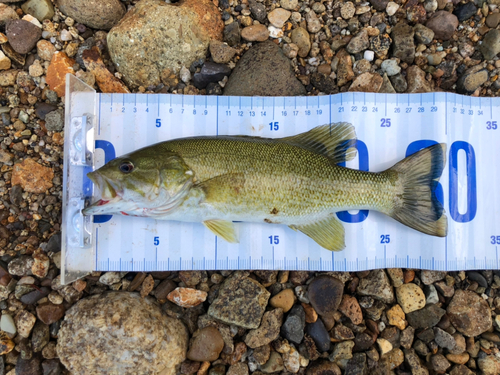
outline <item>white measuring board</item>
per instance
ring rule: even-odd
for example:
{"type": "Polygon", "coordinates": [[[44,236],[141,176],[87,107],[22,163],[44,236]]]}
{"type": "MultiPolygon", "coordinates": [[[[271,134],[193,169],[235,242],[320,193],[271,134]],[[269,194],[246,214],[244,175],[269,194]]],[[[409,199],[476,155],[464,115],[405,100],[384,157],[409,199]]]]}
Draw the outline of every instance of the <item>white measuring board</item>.
{"type": "MultiPolygon", "coordinates": [[[[282,225],[247,223],[236,223],[240,244],[230,244],[214,235],[200,223],[184,223],[123,216],[94,217],[88,224],[90,245],[78,250],[66,248],[65,264],[67,273],[78,270],[123,271],[257,269],[292,270],[354,271],[378,268],[401,267],[440,270],[499,269],[498,248],[500,244],[500,170],[497,162],[500,157],[500,98],[477,98],[446,93],[401,94],[346,93],[327,96],[303,97],[263,97],[193,96],[157,94],[103,94],[72,92],[68,108],[68,119],[82,115],[79,105],[94,106],[93,125],[88,135],[95,137],[93,167],[97,168],[113,158],[145,146],[175,138],[202,135],[249,135],[267,137],[282,137],[301,133],[319,125],[342,121],[351,122],[356,128],[358,156],[346,166],[373,171],[385,170],[409,154],[437,142],[444,142],[448,144],[447,161],[437,191],[448,216],[449,230],[446,239],[427,236],[404,226],[389,217],[374,211],[346,212],[338,214],[346,230],[346,249],[340,252],[327,251],[303,234],[282,225]]],[[[82,177],[81,183],[87,186],[87,190],[79,190],[82,197],[91,195],[91,182],[82,177]]],[[[83,168],[74,167],[73,175],[83,173],[83,168]]],[[[66,227],[66,235],[72,230],[66,227]]]]}

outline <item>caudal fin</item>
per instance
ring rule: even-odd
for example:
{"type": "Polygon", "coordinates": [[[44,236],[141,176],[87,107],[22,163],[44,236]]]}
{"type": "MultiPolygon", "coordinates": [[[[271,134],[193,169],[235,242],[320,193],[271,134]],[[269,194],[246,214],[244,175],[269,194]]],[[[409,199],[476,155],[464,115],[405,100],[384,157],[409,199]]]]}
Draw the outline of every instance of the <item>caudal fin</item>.
{"type": "Polygon", "coordinates": [[[424,233],[435,236],[444,237],[447,235],[447,218],[445,214],[443,206],[434,193],[436,187],[443,170],[446,159],[446,143],[434,145],[419,151],[402,160],[387,171],[389,174],[392,171],[396,172],[403,185],[402,192],[395,199],[395,204],[390,216],[405,225],[424,233]]]}

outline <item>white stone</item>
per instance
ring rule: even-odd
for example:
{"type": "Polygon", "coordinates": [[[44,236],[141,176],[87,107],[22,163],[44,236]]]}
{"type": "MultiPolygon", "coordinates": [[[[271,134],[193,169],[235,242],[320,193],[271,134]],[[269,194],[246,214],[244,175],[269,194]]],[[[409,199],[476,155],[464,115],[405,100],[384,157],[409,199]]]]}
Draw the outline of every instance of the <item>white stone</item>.
{"type": "Polygon", "coordinates": [[[0,329],[5,332],[12,334],[16,334],[17,330],[12,316],[8,314],[2,314],[1,318],[0,319],[0,329]]]}
{"type": "Polygon", "coordinates": [[[384,60],[381,65],[382,70],[386,72],[388,76],[392,76],[397,74],[401,71],[401,67],[398,64],[397,60],[393,59],[387,59],[389,60],[384,60]]]}
{"type": "Polygon", "coordinates": [[[40,28],[42,28],[42,24],[34,17],[28,14],[29,15],[25,15],[22,19],[31,23],[39,27],[40,28]]]}
{"type": "Polygon", "coordinates": [[[72,36],[70,32],[68,30],[64,29],[63,29],[60,34],[60,39],[63,41],[68,41],[72,40],[72,36]]]}
{"type": "Polygon", "coordinates": [[[380,354],[383,355],[387,353],[392,350],[393,347],[391,343],[387,340],[382,338],[378,338],[377,340],[377,344],[379,345],[380,350],[380,354]]]}
{"type": "Polygon", "coordinates": [[[389,16],[393,16],[396,13],[400,6],[396,3],[391,1],[391,2],[388,3],[386,7],[386,12],[389,16]]]}
{"type": "Polygon", "coordinates": [[[286,371],[287,370],[292,373],[296,373],[299,371],[300,367],[300,356],[298,351],[292,346],[291,346],[289,352],[283,354],[283,360],[286,371]]]}
{"type": "Polygon", "coordinates": [[[282,30],[271,25],[268,26],[269,36],[272,38],[282,38],[284,34],[282,30]]]}
{"type": "Polygon", "coordinates": [[[431,285],[426,286],[426,292],[425,290],[426,298],[426,305],[435,304],[439,302],[439,297],[435,287],[431,283],[431,285]]]}
{"type": "Polygon", "coordinates": [[[365,50],[364,55],[364,59],[368,61],[373,61],[374,59],[375,54],[374,51],[369,50],[365,50]]]}
{"type": "Polygon", "coordinates": [[[106,273],[102,275],[99,279],[99,280],[101,283],[109,286],[113,284],[118,283],[121,279],[122,277],[120,273],[118,272],[106,272],[106,273]]]}
{"type": "Polygon", "coordinates": [[[287,20],[291,17],[291,12],[287,10],[280,8],[276,8],[267,15],[269,22],[274,26],[278,28],[282,28],[287,20]]]}
{"type": "Polygon", "coordinates": [[[188,83],[191,79],[191,74],[189,70],[184,65],[180,70],[180,78],[184,83],[188,83]]]}

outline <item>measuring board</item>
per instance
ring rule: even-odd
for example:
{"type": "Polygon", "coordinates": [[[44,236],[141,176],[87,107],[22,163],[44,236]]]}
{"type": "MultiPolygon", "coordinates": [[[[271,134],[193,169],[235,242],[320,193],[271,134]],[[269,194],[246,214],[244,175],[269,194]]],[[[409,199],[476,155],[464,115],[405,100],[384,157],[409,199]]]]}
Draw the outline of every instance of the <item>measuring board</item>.
{"type": "Polygon", "coordinates": [[[134,271],[244,269],[354,271],[378,268],[401,267],[440,270],[499,269],[498,248],[500,244],[500,170],[496,163],[500,156],[500,98],[478,98],[446,93],[404,94],[345,93],[328,96],[302,97],[257,97],[195,96],[156,94],[98,94],[71,75],[67,78],[63,220],[63,274],[67,283],[91,271],[134,271]],[[337,213],[346,231],[346,249],[340,252],[328,252],[306,236],[283,225],[236,223],[240,244],[230,244],[214,235],[200,223],[184,223],[115,215],[85,217],[79,212],[94,195],[93,186],[85,175],[115,157],[155,143],[181,137],[207,135],[249,135],[267,137],[282,137],[298,134],[316,126],[345,120],[354,125],[358,138],[356,159],[347,162],[347,167],[372,171],[383,171],[408,155],[437,142],[448,143],[447,162],[436,191],[448,215],[449,230],[446,239],[421,234],[376,211],[358,211],[337,213]]]}

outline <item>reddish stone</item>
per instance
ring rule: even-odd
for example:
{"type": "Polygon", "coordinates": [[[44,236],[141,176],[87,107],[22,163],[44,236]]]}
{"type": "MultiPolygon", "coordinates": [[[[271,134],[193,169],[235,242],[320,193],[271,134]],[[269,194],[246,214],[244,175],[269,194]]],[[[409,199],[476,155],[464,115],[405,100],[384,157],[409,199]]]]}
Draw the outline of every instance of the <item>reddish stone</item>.
{"type": "Polygon", "coordinates": [[[66,74],[68,73],[75,74],[73,67],[75,60],[71,59],[63,52],[55,52],[52,58],[49,66],[47,70],[46,80],[51,90],[55,91],[59,97],[65,96],[66,74]]]}
{"type": "Polygon", "coordinates": [[[62,304],[58,305],[55,305],[51,303],[46,303],[48,304],[41,305],[36,308],[37,315],[40,320],[45,324],[49,325],[57,321],[63,317],[65,312],[65,308],[62,304]]]}
{"type": "Polygon", "coordinates": [[[174,290],[168,294],[167,299],[181,307],[194,307],[200,304],[206,300],[207,296],[207,292],[190,288],[179,287],[174,290]]]}
{"type": "Polygon", "coordinates": [[[107,69],[100,55],[99,49],[96,47],[91,48],[83,52],[82,57],[84,62],[87,69],[94,74],[97,83],[99,87],[103,93],[130,93],[129,89],[117,78],[107,69]]]}
{"type": "Polygon", "coordinates": [[[13,169],[11,184],[13,185],[20,185],[25,191],[39,194],[44,192],[53,186],[52,181],[54,174],[51,168],[45,167],[30,159],[26,159],[21,163],[16,164],[13,169]]]}

